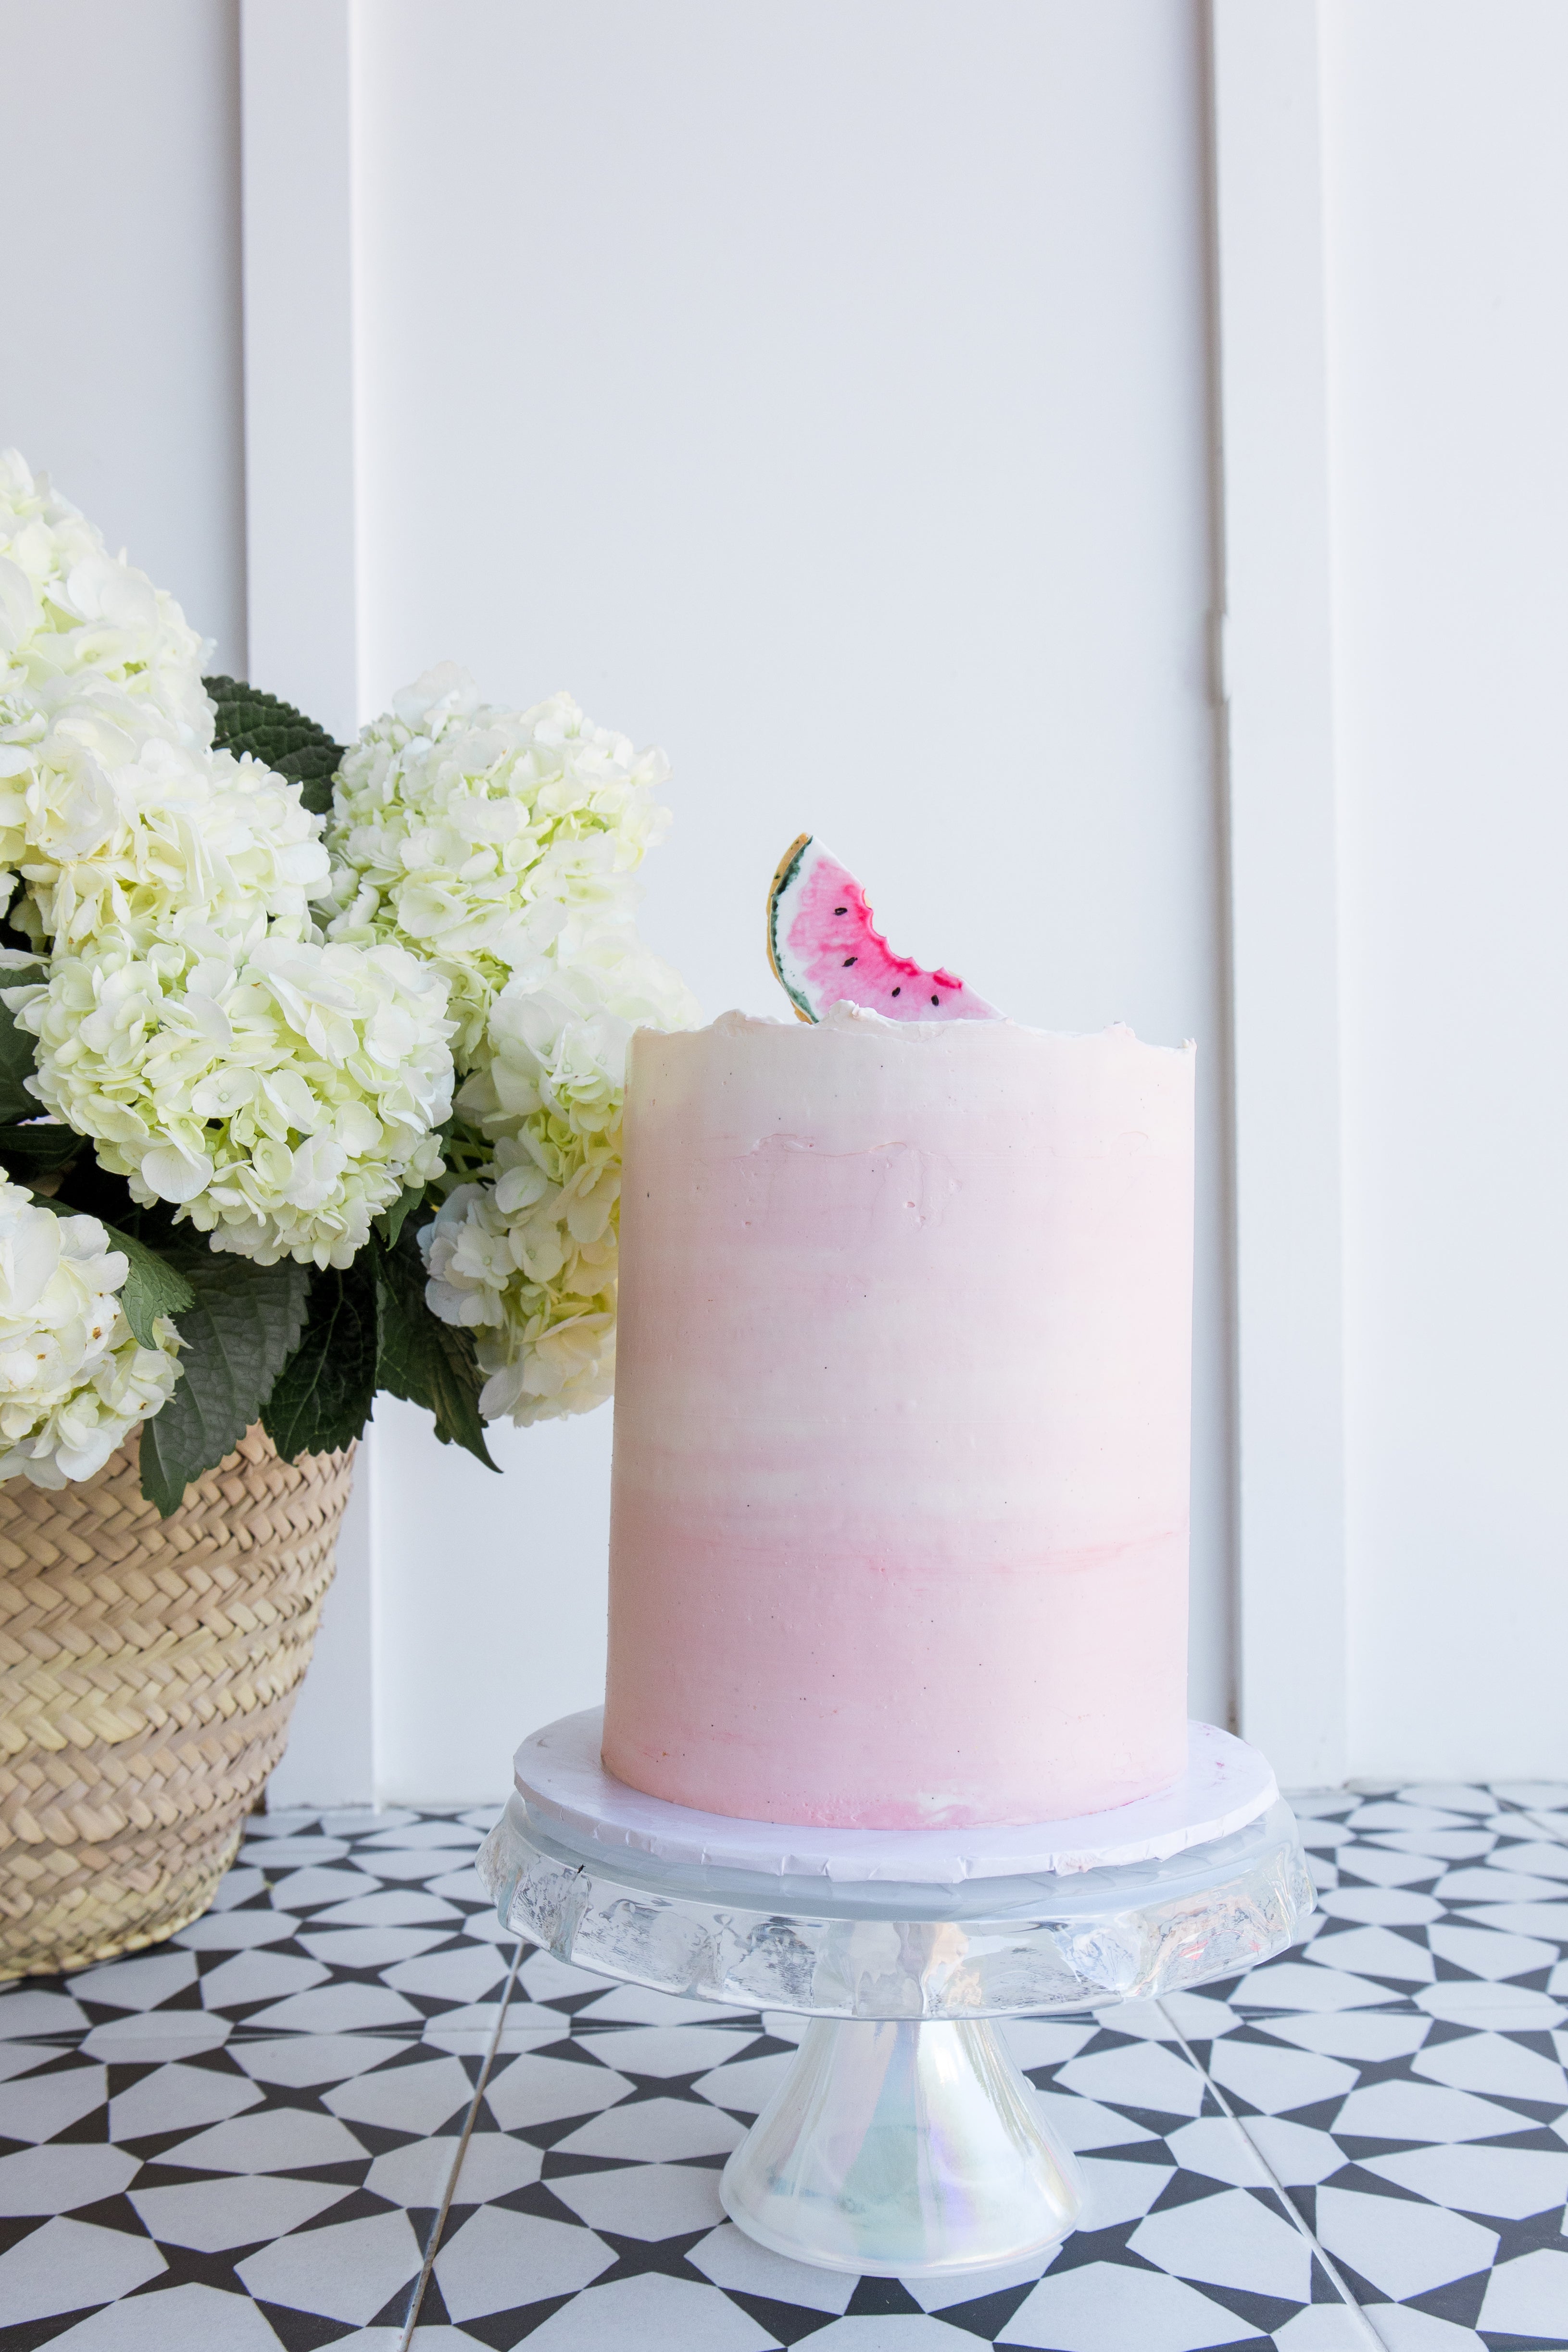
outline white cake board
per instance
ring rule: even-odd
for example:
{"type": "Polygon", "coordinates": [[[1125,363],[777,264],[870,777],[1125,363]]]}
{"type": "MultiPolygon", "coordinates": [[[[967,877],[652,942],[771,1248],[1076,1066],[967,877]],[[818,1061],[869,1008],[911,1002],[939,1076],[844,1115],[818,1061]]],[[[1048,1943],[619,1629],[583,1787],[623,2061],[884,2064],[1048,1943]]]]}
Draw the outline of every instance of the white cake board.
{"type": "Polygon", "coordinates": [[[514,1757],[515,1786],[532,1813],[606,1848],[640,1853],[662,1862],[838,1883],[957,1885],[973,1878],[1057,1875],[1162,1860],[1237,1831],[1267,1811],[1279,1794],[1273,1771],[1260,1753],[1215,1726],[1189,1723],[1187,1770],[1168,1791],[1098,1814],[1029,1825],[915,1831],[842,1830],[774,1824],[698,1811],[637,1791],[607,1772],[601,1760],[602,1707],[560,1719],[524,1740],[514,1757]]]}

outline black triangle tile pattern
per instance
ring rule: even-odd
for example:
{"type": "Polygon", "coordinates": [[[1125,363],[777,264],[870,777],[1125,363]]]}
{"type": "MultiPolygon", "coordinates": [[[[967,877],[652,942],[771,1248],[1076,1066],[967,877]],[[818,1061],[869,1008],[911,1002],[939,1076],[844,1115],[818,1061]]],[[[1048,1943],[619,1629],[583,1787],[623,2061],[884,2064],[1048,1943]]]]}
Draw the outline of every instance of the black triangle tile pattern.
{"type": "Polygon", "coordinates": [[[496,2352],[742,2352],[820,2341],[821,2352],[1562,2352],[1568,2344],[1568,1788],[1466,1786],[1332,1792],[1297,1800],[1321,1897],[1304,1942],[1250,1975],[1165,2001],[1010,2025],[1016,2053],[1091,2184],[1087,2222],[1047,2264],[952,2282],[858,2280],[784,2262],[752,2243],[721,2214],[718,2173],[790,2062],[800,2022],[612,1986],[501,1936],[471,1866],[492,1810],[317,1812],[258,1817],[212,1912],[159,1948],[71,1977],[0,1988],[0,2347],[98,2352],[310,2352],[353,2337],[374,2352],[485,2346],[496,2352]]]}

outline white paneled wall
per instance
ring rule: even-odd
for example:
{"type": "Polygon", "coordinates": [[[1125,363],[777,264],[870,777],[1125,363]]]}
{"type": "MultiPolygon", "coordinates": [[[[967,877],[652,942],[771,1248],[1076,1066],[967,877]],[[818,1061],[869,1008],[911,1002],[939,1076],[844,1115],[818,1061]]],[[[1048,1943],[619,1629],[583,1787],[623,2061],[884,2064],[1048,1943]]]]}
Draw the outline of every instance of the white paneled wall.
{"type": "MultiPolygon", "coordinates": [[[[1198,1039],[1202,1076],[1193,1705],[1264,1737],[1287,1779],[1403,1771],[1568,1772],[1563,1708],[1565,1222],[1564,589],[1568,31],[1551,0],[1005,0],[965,11],[940,0],[144,0],[0,1],[12,102],[0,163],[10,254],[0,434],[47,466],[245,667],[247,467],[250,676],[344,727],[433,659],[460,658],[501,701],[570,686],[595,714],[671,751],[678,830],[649,866],[647,928],[713,1009],[774,1005],[761,949],[761,887],[787,839],[812,826],[863,873],[896,940],[952,963],[1026,1021],[1198,1039]]],[[[502,1479],[434,1442],[419,1413],[383,1402],[279,1796],[468,1797],[500,1789],[520,1733],[600,1687],[609,1415],[497,1438],[502,1479]]]]}

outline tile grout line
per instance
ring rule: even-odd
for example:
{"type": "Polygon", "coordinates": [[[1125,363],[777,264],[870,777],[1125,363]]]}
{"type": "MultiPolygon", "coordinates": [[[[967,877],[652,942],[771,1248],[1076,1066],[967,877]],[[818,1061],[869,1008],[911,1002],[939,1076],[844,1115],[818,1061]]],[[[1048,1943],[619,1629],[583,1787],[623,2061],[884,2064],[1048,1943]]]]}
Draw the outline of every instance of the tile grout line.
{"type": "Polygon", "coordinates": [[[1361,2305],[1349,2291],[1338,2268],[1308,2224],[1272,2166],[1228,2101],[1224,2091],[1198,2058],[1163,2000],[1156,2003],[1188,2059],[1213,2093],[1223,2112],[1242,2135],[1247,2146],[1267,2174],[1285,2210],[1320,2260],[1331,2282],[1363,2332],[1371,2352],[1388,2352],[1387,2346],[1361,2305]]]}
{"type": "Polygon", "coordinates": [[[409,2315],[398,2352],[409,2352],[436,2258],[438,2252],[465,2156],[509,2011],[524,1943],[520,1937],[516,1945],[500,2005],[497,2022],[484,2057],[440,2203],[430,2231],[423,2261],[411,2299],[409,2315]]]}

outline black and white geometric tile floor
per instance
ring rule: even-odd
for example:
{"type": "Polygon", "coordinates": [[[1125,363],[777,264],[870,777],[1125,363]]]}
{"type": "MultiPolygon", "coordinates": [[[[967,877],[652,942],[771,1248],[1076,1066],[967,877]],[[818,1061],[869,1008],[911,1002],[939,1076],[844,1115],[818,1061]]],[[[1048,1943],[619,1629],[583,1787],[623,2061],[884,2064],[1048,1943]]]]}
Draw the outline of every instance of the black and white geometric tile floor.
{"type": "Polygon", "coordinates": [[[0,1989],[0,2347],[106,2352],[302,2352],[352,2338],[376,2351],[748,2352],[812,2341],[813,2351],[1261,2352],[1562,2352],[1568,2344],[1568,1789],[1517,1786],[1342,1793],[1297,1801],[1322,1895],[1307,1942],[1248,1976],[1166,2002],[1010,2027],[1019,2057],[1091,2183],[1087,2223],[1047,2264],[946,2285],[847,2278],[769,2256],[722,2218],[717,2174],[786,2065],[799,2022],[614,1987],[500,1937],[470,1864],[492,1811],[259,1816],[213,1912],[157,1950],[74,1976],[0,1989]]]}

